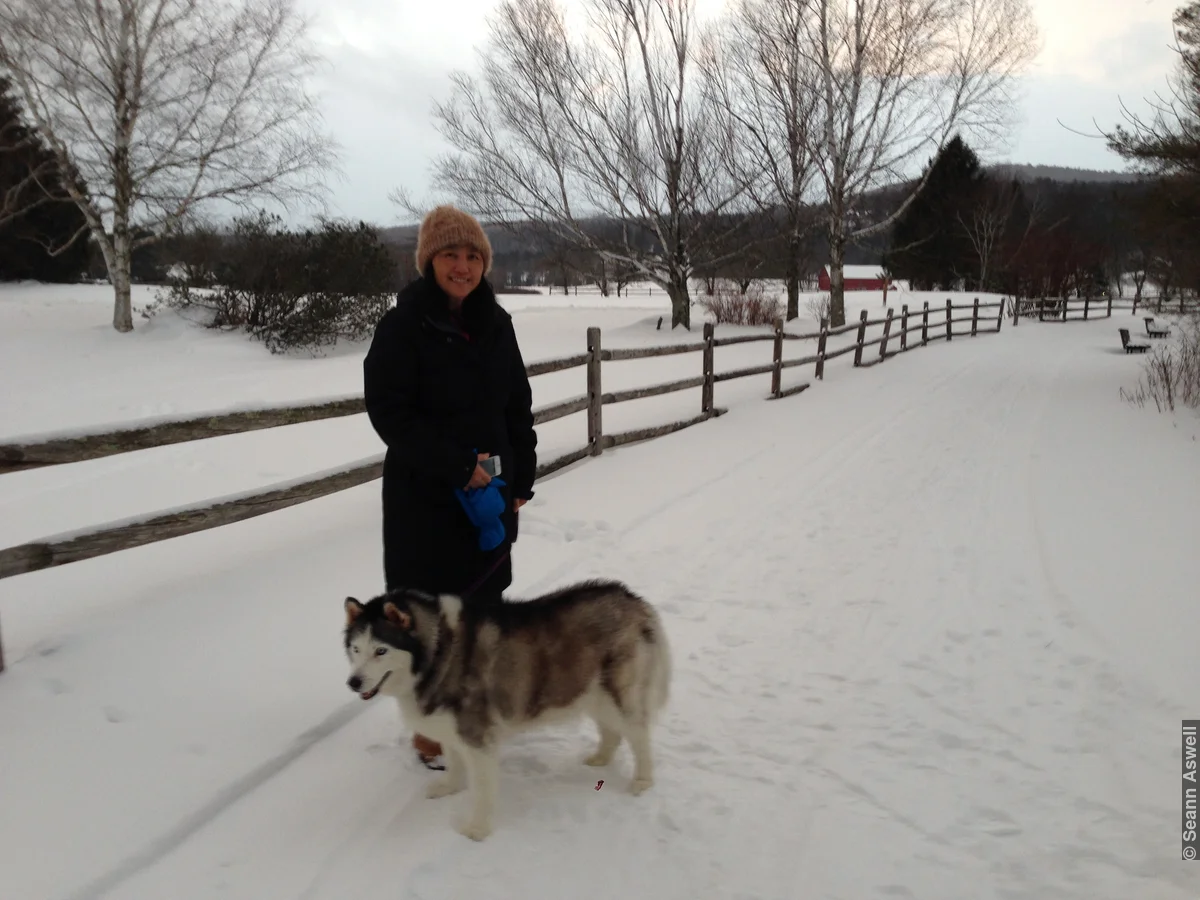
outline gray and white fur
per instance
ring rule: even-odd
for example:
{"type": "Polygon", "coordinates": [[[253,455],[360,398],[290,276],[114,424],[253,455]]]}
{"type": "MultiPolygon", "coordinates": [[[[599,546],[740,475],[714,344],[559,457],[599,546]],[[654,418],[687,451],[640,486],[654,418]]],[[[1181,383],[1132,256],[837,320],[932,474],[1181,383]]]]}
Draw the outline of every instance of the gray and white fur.
{"type": "Polygon", "coordinates": [[[351,668],[348,686],[366,701],[380,694],[396,698],[406,726],[443,745],[446,771],[426,792],[433,799],[471,788],[471,812],[457,830],[476,841],[491,834],[497,789],[499,744],[512,733],[587,717],[597,723],[599,746],[585,761],[590,766],[607,766],[624,738],[635,757],[631,793],[640,794],[654,783],[654,767],[650,733],[668,699],[672,665],[669,646],[660,616],[651,605],[618,581],[589,581],[523,602],[504,602],[470,610],[456,596],[397,590],[364,603],[346,598],[344,644],[351,668]]]}

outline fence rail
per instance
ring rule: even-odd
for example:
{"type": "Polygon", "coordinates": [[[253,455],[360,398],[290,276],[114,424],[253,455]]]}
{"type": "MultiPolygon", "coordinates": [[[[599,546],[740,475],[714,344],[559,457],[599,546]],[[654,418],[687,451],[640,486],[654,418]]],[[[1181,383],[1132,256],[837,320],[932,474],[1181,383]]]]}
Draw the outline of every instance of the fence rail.
{"type": "Polygon", "coordinates": [[[1165,299],[1161,297],[1151,297],[1115,298],[1111,296],[1100,297],[1048,298],[1014,298],[1011,302],[1013,323],[1017,326],[1022,318],[1031,319],[1035,318],[1041,322],[1055,322],[1086,321],[1103,318],[1111,318],[1114,310],[1120,311],[1129,310],[1134,315],[1153,311],[1157,314],[1183,314],[1200,312],[1200,298],[1189,298],[1165,299]]]}
{"type": "MultiPolygon", "coordinates": [[[[535,425],[586,411],[587,443],[538,466],[536,475],[539,479],[608,449],[664,436],[720,416],[727,411],[714,404],[715,384],[768,374],[772,377],[766,400],[798,395],[811,386],[807,381],[784,389],[782,371],[814,364],[814,378],[823,380],[826,362],[852,352],[855,367],[873,365],[934,340],[999,331],[1003,322],[1005,301],[957,307],[948,299],[944,308],[923,304],[918,325],[904,326],[915,313],[904,304],[900,313],[901,329],[893,331],[895,316],[891,308],[883,318],[869,319],[865,309],[858,320],[833,329],[822,319],[820,331],[800,335],[786,333],[779,319],[770,333],[716,338],[713,323],[705,323],[702,342],[638,348],[603,349],[600,328],[587,328],[587,352],[527,365],[529,377],[586,367],[587,392],[534,410],[535,425]],[[700,411],[695,417],[615,434],[604,433],[604,406],[700,388],[700,411]],[[606,392],[602,388],[602,363],[656,358],[689,353],[701,354],[701,374],[645,387],[606,392]],[[720,372],[714,371],[715,348],[760,341],[773,343],[772,362],[720,372]],[[792,359],[783,359],[784,345],[798,341],[816,341],[816,352],[792,359]],[[828,338],[856,331],[855,342],[830,350],[828,338]],[[981,327],[980,311],[997,307],[993,326],[981,327]],[[867,340],[866,329],[883,325],[883,335],[867,340]],[[879,345],[877,358],[864,362],[864,351],[879,345]],[[970,331],[954,332],[954,323],[971,322],[970,331]],[[907,342],[907,333],[920,331],[920,342],[907,342]],[[971,315],[955,317],[955,312],[970,309],[971,315]]],[[[0,580],[238,522],[367,483],[382,476],[383,456],[379,455],[356,463],[231,497],[159,511],[128,520],[62,534],[0,550],[0,580]]],[[[106,433],[0,446],[0,461],[21,465],[55,465],[208,437],[364,412],[362,397],[316,404],[213,415],[106,433]]],[[[0,645],[0,673],[4,670],[3,649],[0,645]]]]}

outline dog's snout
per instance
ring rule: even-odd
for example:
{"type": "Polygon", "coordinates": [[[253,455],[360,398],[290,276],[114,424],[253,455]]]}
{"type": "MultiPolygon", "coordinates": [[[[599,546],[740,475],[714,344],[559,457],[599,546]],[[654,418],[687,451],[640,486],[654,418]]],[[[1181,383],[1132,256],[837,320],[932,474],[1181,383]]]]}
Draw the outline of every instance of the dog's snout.
{"type": "Polygon", "coordinates": [[[347,682],[349,688],[354,691],[359,691],[363,685],[363,681],[361,677],[357,675],[352,675],[347,682]]]}

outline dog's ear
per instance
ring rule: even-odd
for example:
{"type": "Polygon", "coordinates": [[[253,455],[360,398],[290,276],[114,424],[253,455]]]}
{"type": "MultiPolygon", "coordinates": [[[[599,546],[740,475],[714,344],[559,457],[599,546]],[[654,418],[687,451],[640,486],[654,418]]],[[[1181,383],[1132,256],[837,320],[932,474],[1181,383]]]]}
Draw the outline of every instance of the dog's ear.
{"type": "Polygon", "coordinates": [[[346,617],[346,626],[352,625],[364,610],[364,606],[354,597],[347,597],[344,602],[344,606],[346,617]]]}
{"type": "Polygon", "coordinates": [[[439,607],[443,616],[447,621],[451,629],[457,629],[460,620],[462,608],[462,600],[458,596],[450,594],[441,594],[438,598],[439,607]]]}
{"type": "Polygon", "coordinates": [[[412,624],[412,616],[407,612],[402,610],[394,603],[390,601],[384,604],[383,609],[384,617],[393,624],[404,630],[411,630],[412,624]]]}

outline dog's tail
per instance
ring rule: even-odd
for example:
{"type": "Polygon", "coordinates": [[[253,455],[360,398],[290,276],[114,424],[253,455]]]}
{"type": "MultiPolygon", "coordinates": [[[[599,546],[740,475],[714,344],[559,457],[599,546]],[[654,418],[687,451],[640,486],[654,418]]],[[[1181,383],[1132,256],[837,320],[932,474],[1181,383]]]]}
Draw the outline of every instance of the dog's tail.
{"type": "Polygon", "coordinates": [[[661,617],[656,610],[651,609],[650,621],[642,633],[650,661],[650,669],[647,681],[647,711],[656,718],[668,704],[673,670],[673,663],[670,645],[661,617]]]}

